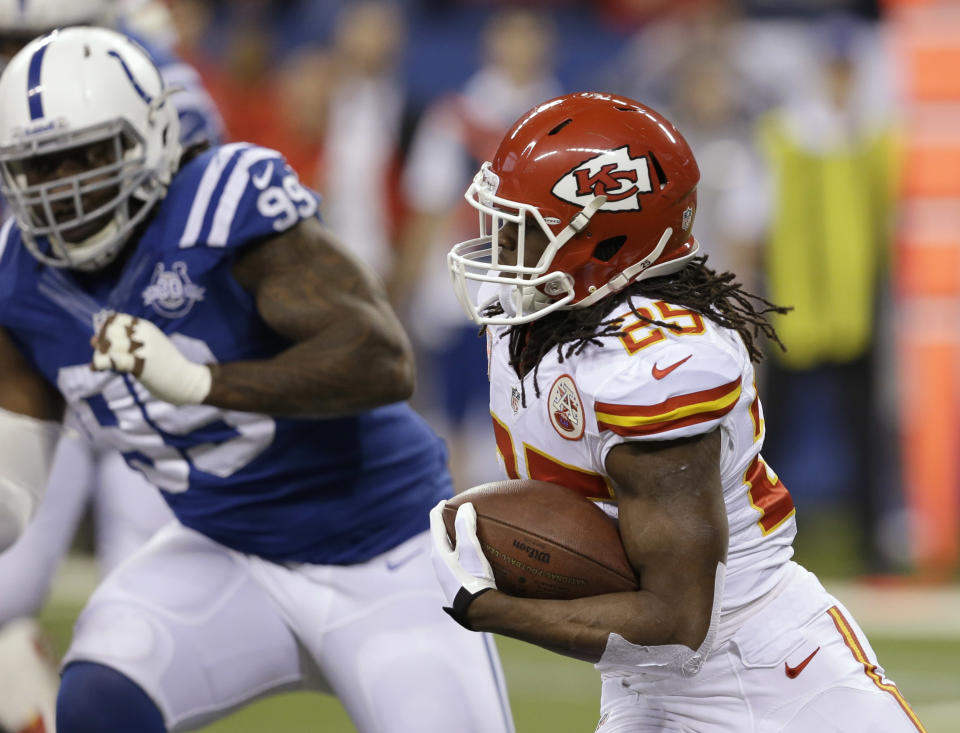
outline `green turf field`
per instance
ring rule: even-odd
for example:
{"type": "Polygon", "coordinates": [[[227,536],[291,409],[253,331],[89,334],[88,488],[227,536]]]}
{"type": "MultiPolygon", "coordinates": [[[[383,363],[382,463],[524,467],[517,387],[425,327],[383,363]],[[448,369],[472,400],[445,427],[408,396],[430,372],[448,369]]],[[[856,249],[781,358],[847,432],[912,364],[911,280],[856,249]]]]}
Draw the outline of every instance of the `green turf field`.
{"type": "MultiPolygon", "coordinates": [[[[531,646],[507,639],[498,639],[518,733],[591,733],[596,725],[600,682],[591,665],[566,659],[531,646]]],[[[873,633],[866,627],[881,662],[924,722],[928,733],[960,733],[960,638],[960,634],[905,636],[873,633]]],[[[354,730],[337,701],[320,696],[297,693],[262,701],[204,730],[208,733],[297,733],[313,731],[328,733],[350,732],[354,730]]],[[[78,609],[76,604],[53,601],[46,609],[43,619],[56,647],[62,650],[68,641],[72,621],[78,609]]]]}

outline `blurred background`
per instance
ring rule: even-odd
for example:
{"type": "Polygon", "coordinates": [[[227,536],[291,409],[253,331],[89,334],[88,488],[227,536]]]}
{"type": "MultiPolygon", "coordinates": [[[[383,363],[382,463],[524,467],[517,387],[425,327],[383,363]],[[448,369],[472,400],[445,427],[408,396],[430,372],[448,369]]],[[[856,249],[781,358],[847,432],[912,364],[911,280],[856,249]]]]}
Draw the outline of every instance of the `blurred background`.
{"type": "MultiPolygon", "coordinates": [[[[529,107],[561,92],[596,90],[624,94],[666,113],[688,139],[701,166],[700,205],[694,229],[714,268],[735,270],[749,289],[795,311],[775,324],[789,350],[771,349],[759,372],[768,428],[764,456],[791,491],[798,509],[797,556],[848,604],[873,641],[882,662],[931,731],[960,731],[960,592],[960,62],[960,4],[952,0],[501,0],[131,0],[131,15],[142,32],[166,39],[199,73],[224,118],[225,140],[249,140],[282,151],[305,182],[324,194],[323,218],[357,254],[378,269],[416,345],[420,372],[415,405],[447,440],[458,490],[498,477],[489,419],[483,342],[458,308],[449,285],[444,254],[454,242],[475,236],[476,220],[461,195],[508,126],[529,107]]],[[[520,733],[594,729],[599,685],[591,667],[508,642],[501,645],[520,733]]],[[[209,730],[351,730],[336,702],[296,697],[261,704],[209,730]]],[[[55,587],[43,619],[63,646],[74,616],[95,578],[82,534],[55,587]]]]}

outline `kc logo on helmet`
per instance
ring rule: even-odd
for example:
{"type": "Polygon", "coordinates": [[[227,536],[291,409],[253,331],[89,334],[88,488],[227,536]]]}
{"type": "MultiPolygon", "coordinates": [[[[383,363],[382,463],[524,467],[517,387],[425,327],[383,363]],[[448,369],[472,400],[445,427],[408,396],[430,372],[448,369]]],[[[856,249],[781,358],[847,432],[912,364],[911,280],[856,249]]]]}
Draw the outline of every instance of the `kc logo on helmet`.
{"type": "Polygon", "coordinates": [[[560,179],[553,187],[552,193],[560,199],[576,205],[585,206],[597,195],[607,195],[607,200],[600,210],[615,211],[636,211],[641,209],[640,195],[653,191],[647,158],[643,156],[636,158],[631,157],[627,145],[613,150],[604,152],[583,162],[560,179]]]}

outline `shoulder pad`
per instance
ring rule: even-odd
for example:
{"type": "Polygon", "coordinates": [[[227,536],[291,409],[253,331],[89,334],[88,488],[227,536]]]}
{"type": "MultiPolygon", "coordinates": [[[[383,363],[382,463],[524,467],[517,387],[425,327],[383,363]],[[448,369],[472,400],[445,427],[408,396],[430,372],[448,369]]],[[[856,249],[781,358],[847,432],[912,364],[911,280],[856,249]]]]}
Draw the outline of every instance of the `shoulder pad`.
{"type": "Polygon", "coordinates": [[[168,193],[168,198],[177,209],[188,212],[179,242],[180,249],[198,246],[219,247],[233,247],[285,231],[304,219],[316,217],[319,204],[319,195],[303,186],[281,154],[276,151],[246,143],[233,143],[207,151],[191,162],[178,173],[168,193]]]}
{"type": "Polygon", "coordinates": [[[709,432],[733,409],[741,397],[745,368],[744,355],[715,333],[684,338],[668,338],[641,352],[629,354],[623,351],[604,361],[593,395],[598,433],[627,439],[666,440],[709,432]]]}

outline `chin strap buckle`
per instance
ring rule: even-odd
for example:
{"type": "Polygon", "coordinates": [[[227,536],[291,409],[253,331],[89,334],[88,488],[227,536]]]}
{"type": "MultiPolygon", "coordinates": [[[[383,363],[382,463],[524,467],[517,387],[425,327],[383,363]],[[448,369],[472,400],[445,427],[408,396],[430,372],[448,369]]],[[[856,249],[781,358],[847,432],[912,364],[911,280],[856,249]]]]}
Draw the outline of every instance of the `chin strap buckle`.
{"type": "Polygon", "coordinates": [[[575,233],[579,233],[585,229],[593,215],[606,203],[607,199],[606,195],[598,195],[593,198],[581,211],[577,213],[569,223],[568,227],[574,230],[575,233]]]}

